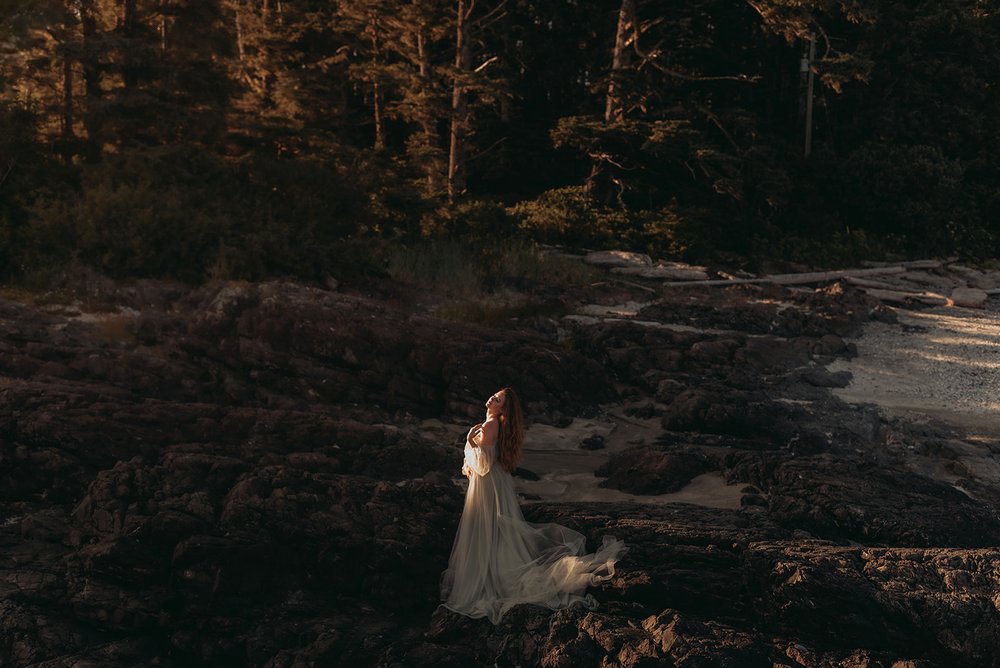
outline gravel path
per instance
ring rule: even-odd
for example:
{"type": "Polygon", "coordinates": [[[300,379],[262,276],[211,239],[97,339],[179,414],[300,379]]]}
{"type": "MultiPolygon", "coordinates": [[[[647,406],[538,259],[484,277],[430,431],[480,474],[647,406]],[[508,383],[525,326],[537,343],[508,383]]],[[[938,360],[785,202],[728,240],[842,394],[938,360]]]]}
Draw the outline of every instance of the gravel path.
{"type": "Polygon", "coordinates": [[[855,403],[875,403],[891,414],[904,414],[910,417],[933,417],[964,428],[990,435],[1000,435],[1000,305],[991,301],[987,310],[941,307],[920,311],[898,311],[900,324],[870,323],[856,342],[859,354],[853,361],[838,360],[829,367],[831,371],[848,370],[854,375],[849,387],[835,392],[843,400],[855,403]]]}

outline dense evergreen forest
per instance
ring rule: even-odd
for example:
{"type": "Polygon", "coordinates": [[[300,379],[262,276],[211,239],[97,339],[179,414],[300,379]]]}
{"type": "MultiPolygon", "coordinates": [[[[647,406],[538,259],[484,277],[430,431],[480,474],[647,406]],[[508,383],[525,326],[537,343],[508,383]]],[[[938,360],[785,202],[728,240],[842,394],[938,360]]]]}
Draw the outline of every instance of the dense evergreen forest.
{"type": "Polygon", "coordinates": [[[994,256],[1000,233],[1000,8],[986,0],[776,0],[659,2],[635,0],[0,0],[0,280],[18,279],[78,262],[114,276],[169,276],[182,279],[353,276],[378,269],[386,248],[431,239],[525,239],[549,243],[647,250],[661,257],[738,263],[768,256],[822,265],[888,254],[994,256]]]}

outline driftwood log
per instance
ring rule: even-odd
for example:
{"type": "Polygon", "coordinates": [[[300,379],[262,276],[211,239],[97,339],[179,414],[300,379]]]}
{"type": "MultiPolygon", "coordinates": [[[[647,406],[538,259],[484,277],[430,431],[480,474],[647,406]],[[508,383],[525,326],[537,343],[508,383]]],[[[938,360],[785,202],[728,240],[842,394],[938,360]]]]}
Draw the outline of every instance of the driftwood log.
{"type": "MultiPolygon", "coordinates": [[[[665,286],[698,285],[724,285],[769,283],[783,285],[796,285],[827,282],[850,277],[862,277],[895,274],[901,274],[913,268],[905,265],[896,265],[894,266],[872,268],[784,274],[777,274],[755,278],[737,279],[718,279],[694,281],[669,281],[664,283],[665,286]]],[[[940,266],[939,261],[936,266],[940,266]]]]}
{"type": "Polygon", "coordinates": [[[862,291],[871,296],[882,301],[900,303],[906,303],[909,299],[930,305],[948,305],[950,302],[949,298],[939,294],[927,292],[920,293],[871,287],[860,287],[862,291]]]}

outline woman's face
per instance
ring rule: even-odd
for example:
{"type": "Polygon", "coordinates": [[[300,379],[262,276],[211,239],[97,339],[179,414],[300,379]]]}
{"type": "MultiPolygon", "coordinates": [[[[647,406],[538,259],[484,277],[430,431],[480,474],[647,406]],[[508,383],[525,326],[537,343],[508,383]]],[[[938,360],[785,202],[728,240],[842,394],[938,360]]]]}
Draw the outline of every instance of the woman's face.
{"type": "Polygon", "coordinates": [[[500,391],[491,396],[486,402],[487,414],[490,416],[497,416],[501,415],[505,401],[505,393],[500,391]]]}

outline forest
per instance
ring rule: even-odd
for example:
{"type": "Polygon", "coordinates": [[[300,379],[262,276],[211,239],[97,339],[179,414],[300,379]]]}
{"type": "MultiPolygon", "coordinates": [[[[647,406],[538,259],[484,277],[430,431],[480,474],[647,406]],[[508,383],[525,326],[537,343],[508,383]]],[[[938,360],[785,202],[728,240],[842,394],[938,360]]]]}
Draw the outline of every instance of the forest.
{"type": "Polygon", "coordinates": [[[650,252],[660,257],[744,266],[775,260],[825,267],[866,259],[952,255],[975,259],[995,257],[1000,236],[1000,8],[985,0],[775,0],[662,2],[631,0],[1,0],[0,25],[0,281],[38,280],[59,268],[81,263],[113,277],[168,277],[186,281],[290,276],[304,280],[341,279],[381,271],[392,249],[448,241],[483,250],[505,240],[650,252]]]}

